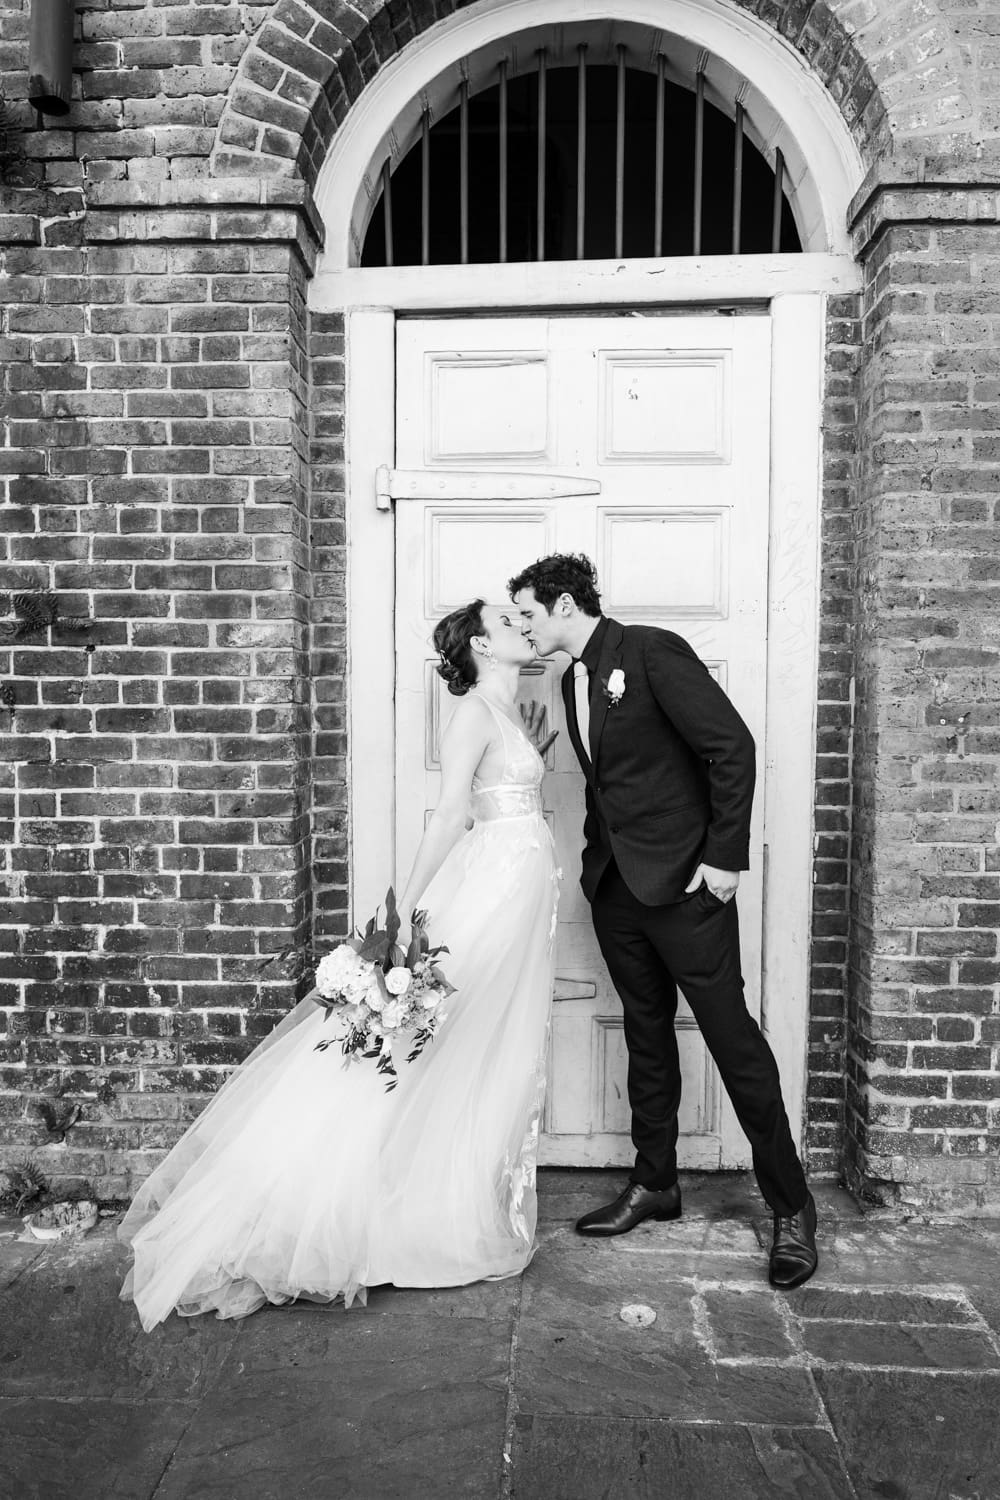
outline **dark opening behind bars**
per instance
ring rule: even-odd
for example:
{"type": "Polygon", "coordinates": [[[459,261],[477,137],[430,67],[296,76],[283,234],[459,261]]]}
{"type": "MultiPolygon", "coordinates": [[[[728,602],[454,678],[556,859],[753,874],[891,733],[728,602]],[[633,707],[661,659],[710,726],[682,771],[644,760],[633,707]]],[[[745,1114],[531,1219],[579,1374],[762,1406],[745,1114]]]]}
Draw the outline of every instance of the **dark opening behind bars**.
{"type": "Polygon", "coordinates": [[[472,97],[463,86],[462,102],[438,123],[425,124],[419,141],[390,175],[383,173],[383,189],[368,228],[362,259],[363,266],[633,257],[799,252],[801,246],[790,208],[769,164],[742,133],[743,109],[737,106],[735,121],[702,98],[702,88],[685,89],[656,74],[614,65],[586,66],[582,48],[576,67],[552,67],[540,53],[537,71],[510,79],[502,63],[496,84],[472,97]]]}

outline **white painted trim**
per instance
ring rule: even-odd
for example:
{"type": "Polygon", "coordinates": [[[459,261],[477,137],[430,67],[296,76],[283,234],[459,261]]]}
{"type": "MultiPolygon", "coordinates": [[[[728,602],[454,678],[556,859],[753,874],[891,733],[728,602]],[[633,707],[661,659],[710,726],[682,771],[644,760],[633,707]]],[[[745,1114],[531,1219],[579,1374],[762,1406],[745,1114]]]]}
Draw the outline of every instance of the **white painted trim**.
{"type": "Polygon", "coordinates": [[[346,401],[345,438],[346,472],[348,753],[350,809],[349,897],[352,922],[365,921],[382,901],[394,871],[394,848],[395,528],[393,512],[376,508],[376,471],[395,462],[395,313],[388,309],[351,311],[346,321],[346,401]]]}
{"type": "Polygon", "coordinates": [[[769,301],[772,297],[794,293],[829,292],[837,296],[861,289],[860,266],[847,255],[782,254],[753,256],[682,257],[657,260],[519,263],[513,264],[319,270],[309,286],[309,304],[314,311],[336,311],[358,307],[390,307],[407,312],[590,307],[608,308],[676,303],[769,301]]]}
{"type": "Polygon", "coordinates": [[[762,790],[765,801],[765,839],[770,851],[781,850],[780,859],[771,856],[766,874],[762,991],[762,1027],[777,1058],[792,1133],[800,1144],[804,1130],[808,1052],[819,621],[820,541],[825,298],[817,293],[777,296],[772,303],[771,502],[768,623],[767,748],[762,790]],[[770,1012],[769,997],[782,996],[780,1013],[770,1012]]]}
{"type": "Polygon", "coordinates": [[[449,92],[462,59],[526,30],[579,23],[635,25],[662,32],[668,15],[670,25],[664,48],[674,39],[703,50],[750,85],[745,98],[748,122],[769,155],[778,146],[785,156],[800,235],[806,250],[848,254],[847,208],[864,175],[860,154],[834,101],[787,39],[730,0],[673,0],[667,9],[660,0],[480,0],[466,9],[441,20],[402,49],[366,87],[338,131],[317,183],[316,200],[327,230],[327,246],[319,268],[341,270],[356,263],[355,243],[362,231],[376,193],[371,174],[387,156],[395,160],[407,144],[408,115],[436,92],[449,92]]]}

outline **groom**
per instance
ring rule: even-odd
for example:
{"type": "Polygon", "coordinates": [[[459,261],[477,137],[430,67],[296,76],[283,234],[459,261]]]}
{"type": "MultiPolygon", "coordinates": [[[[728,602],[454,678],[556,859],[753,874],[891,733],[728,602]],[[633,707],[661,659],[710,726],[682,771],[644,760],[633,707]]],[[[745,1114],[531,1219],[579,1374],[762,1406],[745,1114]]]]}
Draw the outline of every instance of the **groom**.
{"type": "Polygon", "coordinates": [[[509,581],[509,592],[520,612],[523,631],[542,657],[563,649],[574,659],[562,680],[567,726],[587,782],[582,879],[601,951],[623,1005],[635,1165],[628,1186],[616,1201],[583,1216],[575,1228],[586,1236],[611,1236],[627,1232],[646,1219],[675,1219],[682,1213],[676,1159],[681,1078],[674,1024],[678,986],[684,993],[751,1145],[757,1181],[775,1219],[768,1277],[774,1286],[789,1289],[807,1280],[816,1269],[816,1212],[791,1135],[772,1052],[745,1006],[735,897],[740,870],[748,868],[750,818],[755,776],[754,740],[731,702],[687,643],[673,632],[644,625],[624,626],[601,614],[595,569],[585,556],[556,554],[539,560],[509,581]]]}

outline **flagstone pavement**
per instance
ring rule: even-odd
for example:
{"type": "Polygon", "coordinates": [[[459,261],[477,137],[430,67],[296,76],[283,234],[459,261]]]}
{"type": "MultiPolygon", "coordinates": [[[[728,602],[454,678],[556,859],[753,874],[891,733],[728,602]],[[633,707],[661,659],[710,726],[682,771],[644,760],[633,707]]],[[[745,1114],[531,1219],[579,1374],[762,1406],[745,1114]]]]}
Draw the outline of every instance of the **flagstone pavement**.
{"type": "Polygon", "coordinates": [[[444,1291],[376,1290],[366,1308],[270,1307],[239,1323],[172,1318],[148,1337],[117,1293],[126,1260],[109,1217],[81,1241],[49,1247],[19,1243],[20,1221],[0,1220],[0,1497],[4,1500],[398,1500],[752,1500],[791,1497],[801,1500],[1000,1500],[1000,1223],[863,1215],[844,1192],[821,1187],[821,1271],[806,1287],[781,1296],[767,1286],[765,1249],[770,1227],[751,1179],[742,1174],[684,1177],[685,1216],[678,1224],[649,1224],[604,1245],[574,1236],[573,1218],[619,1191],[622,1174],[551,1171],[541,1173],[539,1251],[523,1279],[444,1291]],[[650,1308],[656,1321],[637,1327],[620,1317],[630,1304],[650,1308]]]}

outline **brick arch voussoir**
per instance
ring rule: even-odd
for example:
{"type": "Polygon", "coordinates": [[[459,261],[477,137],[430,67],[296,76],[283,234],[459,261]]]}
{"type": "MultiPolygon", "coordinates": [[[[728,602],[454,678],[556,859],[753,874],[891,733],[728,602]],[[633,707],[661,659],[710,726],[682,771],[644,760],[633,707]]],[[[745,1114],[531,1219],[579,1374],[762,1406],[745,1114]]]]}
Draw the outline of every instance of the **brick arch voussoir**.
{"type": "MultiPolygon", "coordinates": [[[[215,175],[295,176],[313,187],[334,135],[355,100],[380,68],[421,32],[473,0],[280,0],[244,55],[218,127],[212,162],[215,175]]],[[[961,58],[933,0],[885,0],[873,16],[871,0],[736,0],[791,44],[829,91],[867,163],[886,153],[899,131],[953,129],[973,112],[964,88],[961,58]]]]}

